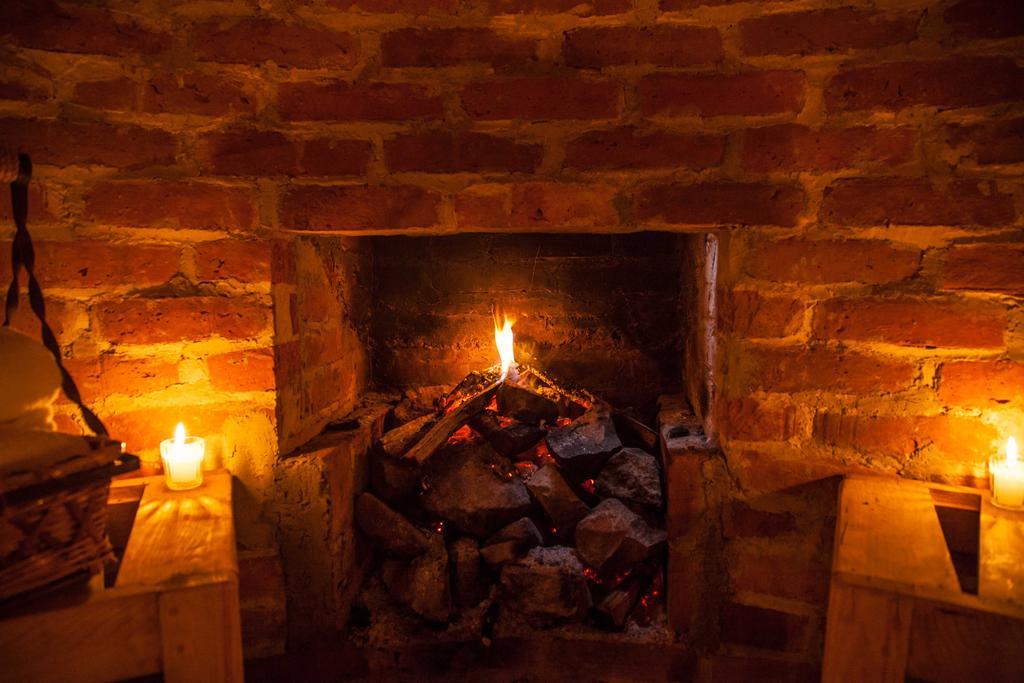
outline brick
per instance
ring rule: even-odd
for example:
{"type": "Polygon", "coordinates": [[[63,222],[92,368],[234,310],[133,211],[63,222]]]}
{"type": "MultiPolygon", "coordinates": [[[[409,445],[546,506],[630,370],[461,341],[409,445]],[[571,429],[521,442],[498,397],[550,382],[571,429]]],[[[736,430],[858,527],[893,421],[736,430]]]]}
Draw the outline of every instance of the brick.
{"type": "Polygon", "coordinates": [[[945,128],[947,142],[964,156],[982,165],[1024,163],[1024,117],[1001,121],[991,121],[974,125],[952,125],[945,128]]]}
{"type": "Polygon", "coordinates": [[[844,68],[825,86],[825,102],[830,112],[873,109],[898,111],[912,106],[959,107],[982,106],[1024,98],[1024,69],[1007,57],[955,57],[942,60],[923,62],[902,62],[844,68]]]}
{"type": "Polygon", "coordinates": [[[322,176],[339,176],[364,175],[372,155],[372,144],[365,140],[342,140],[330,138],[316,138],[305,142],[300,163],[302,169],[307,175],[322,176]]]}
{"type": "Polygon", "coordinates": [[[847,7],[833,9],[774,14],[743,20],[739,25],[741,50],[747,55],[783,55],[829,53],[878,48],[909,43],[916,39],[918,15],[888,15],[847,7]]]}
{"type": "Polygon", "coordinates": [[[901,281],[914,275],[921,265],[921,251],[917,249],[898,247],[885,240],[814,240],[789,239],[778,241],[756,241],[743,259],[743,274],[753,278],[781,282],[802,282],[820,284],[851,282],[878,284],[901,281]]]}
{"type": "Polygon", "coordinates": [[[631,2],[627,0],[592,0],[586,3],[581,3],[577,0],[489,0],[488,6],[490,14],[528,14],[561,13],[569,12],[585,16],[598,16],[616,14],[627,12],[632,9],[631,2]]]}
{"type": "Polygon", "coordinates": [[[793,436],[795,412],[792,407],[777,408],[764,406],[759,400],[751,398],[736,398],[725,401],[720,428],[724,438],[747,441],[785,441],[793,436]]]}
{"type": "Polygon", "coordinates": [[[198,157],[203,167],[216,174],[250,176],[293,175],[298,173],[298,145],[277,131],[255,130],[234,130],[225,132],[209,133],[201,136],[198,142],[198,157]]]}
{"type": "Polygon", "coordinates": [[[1024,244],[980,244],[972,245],[954,246],[946,255],[941,281],[943,289],[958,290],[973,290],[1002,292],[1024,296],[1024,244]]]}
{"type": "MultiPolygon", "coordinates": [[[[30,226],[45,222],[53,222],[57,217],[56,200],[52,193],[48,191],[46,186],[37,179],[30,181],[28,192],[28,200],[27,221],[30,226]]],[[[13,214],[9,191],[5,191],[5,195],[0,202],[0,225],[6,226],[13,226],[13,214]]],[[[10,242],[5,240],[4,246],[0,253],[5,258],[0,258],[0,269],[8,268],[8,270],[0,271],[9,274],[9,264],[8,258],[10,242]]]]}
{"type": "Polygon", "coordinates": [[[543,150],[541,145],[520,143],[510,138],[505,138],[479,133],[452,133],[441,131],[406,134],[385,142],[385,157],[388,168],[393,172],[416,172],[441,173],[470,172],[474,173],[503,171],[531,173],[535,171],[540,162],[543,150]]]}
{"type": "Polygon", "coordinates": [[[952,180],[942,185],[935,185],[925,179],[879,178],[848,178],[837,180],[825,190],[821,213],[823,219],[833,224],[866,226],[911,225],[999,226],[1011,223],[1016,219],[1012,194],[1002,192],[991,181],[952,180]]]}
{"type": "Polygon", "coordinates": [[[745,0],[660,0],[659,7],[664,11],[677,11],[695,8],[702,6],[714,6],[725,5],[747,1],[745,0]]]}
{"type": "Polygon", "coordinates": [[[970,361],[943,363],[939,373],[939,397],[944,405],[985,408],[993,408],[1021,399],[1021,389],[1024,385],[1024,364],[1007,360],[997,361],[970,361]]]}
{"type": "Polygon", "coordinates": [[[566,64],[571,67],[598,69],[607,66],[631,64],[651,64],[660,66],[681,67],[714,63],[720,61],[723,55],[721,40],[716,29],[690,26],[657,25],[652,27],[635,28],[629,27],[583,27],[566,32],[563,50],[566,64]]]}
{"type": "Polygon", "coordinates": [[[216,439],[223,431],[227,424],[257,414],[264,414],[273,422],[273,409],[255,408],[249,403],[226,403],[221,401],[215,404],[201,403],[156,407],[105,414],[101,411],[100,417],[104,420],[113,438],[125,441],[129,452],[155,451],[163,439],[172,438],[176,425],[180,422],[184,423],[188,435],[202,436],[207,439],[207,457],[212,456],[211,450],[216,439]]]}
{"type": "Polygon", "coordinates": [[[819,605],[824,603],[828,594],[830,572],[827,564],[811,560],[784,547],[767,552],[761,549],[744,548],[732,555],[729,571],[733,590],[746,591],[819,605]]]}
{"type": "Polygon", "coordinates": [[[253,229],[256,221],[252,193],[246,189],[190,182],[157,181],[143,182],[111,181],[97,184],[85,196],[85,213],[92,222],[133,227],[160,227],[190,229],[213,229],[244,233],[253,229]]]}
{"type": "Polygon", "coordinates": [[[634,196],[634,213],[640,221],[686,225],[762,225],[795,226],[804,205],[804,193],[799,187],[725,182],[687,185],[677,184],[657,184],[642,186],[634,196]]]}
{"type": "Polygon", "coordinates": [[[458,0],[326,0],[327,5],[345,10],[357,10],[370,13],[406,13],[414,15],[420,15],[432,12],[446,12],[454,10],[458,5],[458,0]]]}
{"type": "Polygon", "coordinates": [[[1004,309],[998,305],[980,302],[915,299],[832,299],[819,304],[814,315],[813,336],[821,338],[855,341],[872,341],[908,346],[943,347],[999,348],[1004,346],[1003,336],[1007,326],[1007,317],[1004,309]]]}
{"type": "Polygon", "coordinates": [[[90,358],[73,358],[65,360],[65,366],[75,380],[84,400],[89,403],[114,395],[138,396],[163,390],[179,382],[177,364],[154,358],[130,358],[117,355],[104,355],[90,358]]]}
{"type": "Polygon", "coordinates": [[[422,67],[435,68],[473,62],[482,62],[497,67],[524,66],[536,60],[537,40],[518,37],[484,28],[467,28],[435,29],[408,28],[386,32],[381,39],[381,62],[384,67],[422,67]]]}
{"type": "Polygon", "coordinates": [[[859,469],[838,461],[812,458],[801,451],[795,459],[785,458],[773,454],[750,450],[742,450],[738,452],[733,451],[728,456],[730,470],[737,479],[743,490],[751,494],[774,493],[823,485],[827,482],[833,482],[843,475],[859,469]]]}
{"type": "Polygon", "coordinates": [[[723,303],[720,316],[722,330],[737,336],[752,338],[778,338],[793,335],[800,329],[805,308],[801,301],[788,297],[765,297],[753,291],[741,291],[733,292],[723,303]]]}
{"type": "Polygon", "coordinates": [[[534,183],[526,183],[472,186],[455,197],[456,218],[461,229],[491,228],[541,229],[582,228],[598,228],[618,225],[619,218],[614,206],[615,188],[599,184],[534,183]]]}
{"type": "Polygon", "coordinates": [[[230,279],[245,283],[255,283],[271,281],[272,244],[268,241],[242,241],[229,239],[196,244],[196,276],[200,281],[230,279]]]}
{"type": "Polygon", "coordinates": [[[52,86],[42,79],[49,79],[49,75],[44,71],[40,75],[40,81],[30,82],[21,79],[23,74],[6,74],[0,75],[0,99],[13,100],[23,102],[40,102],[48,100],[52,97],[52,86]]]}
{"type": "MultiPolygon", "coordinates": [[[[88,307],[83,301],[65,301],[46,296],[46,313],[47,321],[61,346],[66,346],[73,342],[88,324],[88,307]]],[[[37,340],[41,340],[40,323],[30,308],[27,295],[23,294],[15,311],[11,318],[11,328],[37,340]]]]}
{"type": "Polygon", "coordinates": [[[808,623],[808,616],[787,613],[772,609],[742,604],[734,602],[730,602],[723,605],[720,616],[720,634],[723,641],[732,644],[786,652],[798,652],[803,649],[808,623]]]}
{"type": "Polygon", "coordinates": [[[719,165],[724,155],[725,137],[720,135],[686,134],[658,130],[647,132],[629,126],[588,132],[566,143],[565,168],[584,170],[632,170],[646,168],[671,168],[682,167],[701,169],[719,165]]]}
{"type": "Polygon", "coordinates": [[[165,113],[216,116],[251,113],[255,111],[256,104],[252,94],[232,79],[218,75],[193,71],[182,73],[166,73],[154,75],[144,86],[141,107],[143,112],[155,114],[165,113]]]}
{"type": "Polygon", "coordinates": [[[166,132],[127,124],[117,124],[96,122],[5,118],[0,120],[0,139],[16,141],[19,151],[30,152],[34,164],[60,166],[96,164],[126,170],[132,170],[155,165],[169,165],[174,163],[177,144],[174,136],[166,132]]]}
{"type": "Polygon", "coordinates": [[[80,288],[92,288],[130,285],[141,287],[163,284],[179,271],[180,251],[174,247],[151,245],[131,245],[95,240],[78,239],[70,242],[39,241],[35,243],[36,262],[35,273],[44,287],[80,288]]]}
{"type": "Polygon", "coordinates": [[[272,348],[245,350],[211,356],[206,360],[211,383],[215,389],[230,391],[271,391],[275,389],[274,356],[272,348]]]}
{"type": "Polygon", "coordinates": [[[277,108],[283,119],[291,121],[368,120],[377,121],[397,121],[421,119],[440,119],[443,115],[442,101],[439,95],[424,86],[407,83],[370,83],[350,84],[340,81],[323,83],[313,82],[288,82],[280,83],[277,108]]]}
{"type": "Polygon", "coordinates": [[[842,128],[812,129],[795,123],[746,130],[743,136],[742,161],[744,168],[761,172],[786,171],[834,171],[846,168],[891,167],[910,161],[916,142],[916,133],[911,127],[881,128],[862,126],[842,128]]]}
{"type": "Polygon", "coordinates": [[[724,508],[725,512],[723,519],[724,526],[723,531],[726,538],[774,538],[781,535],[790,534],[797,530],[796,518],[791,511],[775,512],[755,508],[742,501],[734,500],[724,508]]]}
{"type": "Polygon", "coordinates": [[[137,83],[127,78],[122,77],[114,79],[99,81],[80,82],[75,85],[71,98],[71,102],[94,108],[115,111],[129,111],[134,109],[137,104],[139,88],[137,83]]]}
{"type": "Polygon", "coordinates": [[[536,120],[597,119],[609,119],[619,115],[619,85],[610,81],[585,80],[563,76],[536,76],[534,77],[512,78],[471,83],[464,88],[461,95],[464,109],[471,118],[482,120],[528,119],[536,120]]]}
{"type": "Polygon", "coordinates": [[[27,47],[62,52],[117,55],[136,53],[152,54],[168,48],[170,41],[169,35],[152,31],[142,26],[133,13],[116,11],[103,6],[61,3],[45,0],[10,0],[5,5],[3,32],[11,36],[15,43],[27,47]]]}
{"type": "Polygon", "coordinates": [[[438,224],[440,199],[438,194],[413,186],[361,186],[296,186],[286,192],[281,200],[280,219],[283,228],[308,230],[327,229],[373,229],[394,230],[415,227],[429,227],[438,224]]]}
{"type": "Polygon", "coordinates": [[[814,438],[827,445],[853,449],[867,454],[903,458],[927,449],[935,451],[946,460],[970,463],[993,452],[1000,437],[996,429],[974,418],[939,415],[928,416],[914,415],[863,415],[824,411],[816,415],[814,421],[814,438]]]}
{"type": "Polygon", "coordinates": [[[954,36],[961,38],[978,38],[993,39],[1024,35],[1024,5],[1013,0],[962,0],[948,7],[943,16],[946,24],[954,36]]]}
{"type": "Polygon", "coordinates": [[[901,391],[910,387],[917,373],[914,363],[870,356],[843,349],[813,347],[808,349],[749,349],[738,359],[741,369],[736,381],[751,389],[789,394],[804,391],[867,395],[901,391]]]}
{"type": "Polygon", "coordinates": [[[730,115],[765,115],[801,111],[804,102],[805,76],[801,71],[778,70],[774,71],[753,71],[736,74],[656,74],[642,78],[637,88],[641,113],[647,116],[697,116],[708,117],[730,115]]]}
{"type": "Polygon", "coordinates": [[[202,23],[191,27],[192,50],[197,59],[225,63],[256,64],[271,60],[279,66],[305,68],[352,68],[358,59],[358,41],[352,34],[294,24],[274,19],[230,18],[202,23]]]}
{"type": "Polygon", "coordinates": [[[138,344],[189,341],[215,336],[231,339],[250,338],[270,329],[270,305],[250,299],[223,297],[184,297],[158,299],[132,298],[96,303],[94,313],[104,337],[114,343],[131,343],[138,344]]]}

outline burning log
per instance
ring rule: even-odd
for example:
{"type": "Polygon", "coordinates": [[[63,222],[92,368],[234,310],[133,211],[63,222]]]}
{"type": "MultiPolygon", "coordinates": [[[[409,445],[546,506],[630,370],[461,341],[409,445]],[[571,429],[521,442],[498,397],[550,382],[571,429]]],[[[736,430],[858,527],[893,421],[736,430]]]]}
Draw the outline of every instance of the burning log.
{"type": "Polygon", "coordinates": [[[484,560],[492,567],[498,566],[518,558],[525,554],[529,549],[543,544],[543,537],[532,520],[527,517],[523,517],[500,530],[485,542],[485,547],[479,552],[484,560]]]}
{"type": "Polygon", "coordinates": [[[438,535],[431,535],[428,551],[410,561],[389,560],[382,566],[381,577],[385,585],[393,596],[412,610],[426,619],[434,622],[443,623],[448,621],[451,609],[451,600],[448,577],[448,556],[442,537],[438,535]]]}
{"type": "Polygon", "coordinates": [[[575,533],[576,548],[580,558],[596,571],[599,577],[606,580],[622,575],[653,556],[656,551],[666,543],[667,537],[665,532],[651,527],[639,516],[618,500],[613,498],[604,500],[584,519],[577,525],[575,533]]]}
{"type": "Polygon", "coordinates": [[[562,477],[556,465],[548,464],[532,475],[526,483],[527,488],[543,509],[554,526],[553,535],[561,539],[570,539],[579,521],[590,513],[590,508],[579,499],[562,477]]]}
{"type": "Polygon", "coordinates": [[[488,463],[499,457],[486,442],[469,442],[444,448],[429,464],[427,475],[428,487],[420,499],[427,510],[448,521],[461,532],[484,538],[501,527],[527,514],[532,503],[524,484],[516,478],[499,476],[488,463]]]}
{"type": "Polygon", "coordinates": [[[414,526],[403,516],[369,493],[363,492],[357,497],[355,503],[355,519],[360,529],[387,552],[400,557],[416,557],[428,551],[431,534],[414,526]]]}
{"type": "Polygon", "coordinates": [[[518,421],[535,425],[542,423],[553,424],[559,416],[559,409],[557,404],[549,398],[522,386],[504,381],[498,390],[497,395],[499,412],[518,421]]]}
{"type": "Polygon", "coordinates": [[[525,452],[537,444],[544,435],[545,431],[535,426],[516,421],[504,427],[497,414],[486,409],[471,420],[470,426],[487,440],[497,452],[504,456],[509,457],[525,452]]]}
{"type": "Polygon", "coordinates": [[[577,482],[597,474],[611,456],[622,448],[622,444],[616,432],[609,409],[605,406],[593,408],[567,426],[548,432],[547,443],[551,453],[566,474],[577,482]]]}
{"type": "Polygon", "coordinates": [[[522,559],[504,566],[500,579],[504,606],[533,622],[547,624],[581,617],[591,607],[591,598],[583,571],[583,566],[572,548],[560,546],[534,548],[522,559]]]}
{"type": "Polygon", "coordinates": [[[382,451],[387,455],[394,458],[402,457],[410,447],[420,439],[421,435],[427,431],[438,420],[434,414],[427,414],[415,419],[387,432],[380,440],[382,451]]]}
{"type": "Polygon", "coordinates": [[[612,456],[601,472],[596,481],[596,490],[600,495],[657,507],[662,506],[662,489],[658,461],[654,456],[639,449],[626,447],[612,456]]]}
{"type": "Polygon", "coordinates": [[[420,437],[404,454],[405,458],[422,464],[444,445],[453,434],[487,406],[502,383],[496,382],[465,399],[460,405],[443,416],[420,437]]]}

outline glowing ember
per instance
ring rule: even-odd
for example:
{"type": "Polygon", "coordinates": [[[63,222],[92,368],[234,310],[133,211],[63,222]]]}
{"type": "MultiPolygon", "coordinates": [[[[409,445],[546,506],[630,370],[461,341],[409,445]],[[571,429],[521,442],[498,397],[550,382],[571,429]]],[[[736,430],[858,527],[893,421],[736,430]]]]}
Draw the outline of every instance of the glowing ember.
{"type": "Polygon", "coordinates": [[[496,320],[495,325],[495,339],[501,361],[501,381],[509,378],[515,381],[517,378],[517,370],[514,356],[513,337],[512,327],[514,323],[506,316],[504,320],[503,326],[499,328],[496,320]]]}
{"type": "Polygon", "coordinates": [[[582,488],[588,492],[596,495],[596,484],[594,479],[586,479],[582,484],[582,488]]]}

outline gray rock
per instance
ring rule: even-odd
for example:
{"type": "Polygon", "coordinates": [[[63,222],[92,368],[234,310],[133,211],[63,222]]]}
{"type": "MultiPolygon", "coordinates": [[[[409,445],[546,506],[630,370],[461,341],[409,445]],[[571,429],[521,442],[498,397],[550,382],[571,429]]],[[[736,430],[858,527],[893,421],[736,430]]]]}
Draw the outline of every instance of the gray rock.
{"type": "Polygon", "coordinates": [[[444,623],[449,620],[451,605],[448,570],[448,557],[443,540],[440,535],[431,535],[430,547],[427,552],[410,561],[389,560],[384,563],[381,569],[381,578],[393,597],[419,615],[433,622],[444,623]]]}
{"type": "Polygon", "coordinates": [[[524,558],[503,567],[500,580],[502,595],[502,605],[536,623],[549,624],[583,617],[592,604],[582,565],[572,548],[557,546],[545,548],[541,547],[533,548],[524,558]]]}
{"type": "Polygon", "coordinates": [[[475,417],[471,422],[473,429],[484,436],[494,449],[503,456],[510,457],[527,451],[536,445],[543,437],[545,432],[537,426],[520,422],[515,422],[506,426],[502,426],[497,414],[492,411],[485,411],[475,417]]]}
{"type": "Polygon", "coordinates": [[[452,592],[454,603],[458,606],[463,608],[478,605],[484,595],[484,587],[481,572],[479,545],[477,541],[470,537],[462,537],[451,543],[448,550],[449,558],[452,565],[452,592]]]}
{"type": "Polygon", "coordinates": [[[382,451],[373,451],[370,458],[370,467],[371,487],[375,494],[383,500],[394,505],[398,505],[409,500],[421,490],[422,473],[416,463],[389,456],[382,451]]]}
{"type": "Polygon", "coordinates": [[[554,535],[561,539],[571,538],[577,524],[582,519],[590,512],[590,508],[576,495],[562,477],[557,466],[549,463],[533,474],[526,483],[527,488],[543,509],[554,526],[554,535]]]}
{"type": "Polygon", "coordinates": [[[500,458],[486,442],[469,442],[445,447],[429,461],[426,473],[427,488],[420,499],[427,510],[447,521],[460,531],[481,538],[486,537],[499,528],[525,515],[531,506],[529,494],[521,481],[514,477],[507,477],[490,464],[500,458]]]}
{"type": "Polygon", "coordinates": [[[601,495],[658,507],[662,506],[662,491],[658,461],[654,456],[640,449],[626,447],[611,457],[596,480],[596,490],[601,495]]]}
{"type": "Polygon", "coordinates": [[[358,495],[355,502],[355,519],[360,529],[388,553],[402,557],[415,557],[427,551],[429,547],[430,534],[412,525],[404,516],[392,509],[372,494],[364,492],[358,495]]]}
{"type": "Polygon", "coordinates": [[[547,436],[547,444],[552,455],[561,467],[566,476],[577,482],[596,475],[612,455],[621,449],[622,445],[607,407],[596,406],[580,417],[564,427],[550,431],[547,436]]]}
{"type": "Polygon", "coordinates": [[[480,553],[484,560],[492,567],[500,565],[523,556],[530,548],[543,544],[543,538],[533,521],[527,517],[523,517],[500,530],[486,541],[480,553]]]}
{"type": "Polygon", "coordinates": [[[616,499],[606,499],[594,508],[592,512],[577,525],[575,533],[576,549],[581,559],[596,571],[603,580],[614,579],[649,558],[665,544],[667,537],[665,532],[651,527],[638,515],[616,499]]]}

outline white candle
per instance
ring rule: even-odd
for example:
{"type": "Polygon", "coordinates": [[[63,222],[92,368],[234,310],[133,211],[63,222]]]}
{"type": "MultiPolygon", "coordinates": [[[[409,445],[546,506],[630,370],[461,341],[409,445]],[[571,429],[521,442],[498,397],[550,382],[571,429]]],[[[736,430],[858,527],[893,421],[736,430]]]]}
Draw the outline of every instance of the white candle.
{"type": "Polygon", "coordinates": [[[1015,438],[1011,437],[1007,439],[1005,458],[993,459],[990,463],[992,498],[993,503],[999,506],[1009,508],[1024,508],[1024,464],[1019,457],[1017,445],[1015,438]]]}
{"type": "Polygon", "coordinates": [[[185,490],[195,488],[202,484],[202,465],[205,449],[205,441],[202,437],[186,436],[184,425],[180,422],[176,428],[174,438],[162,441],[160,446],[166,484],[172,490],[185,490]]]}

